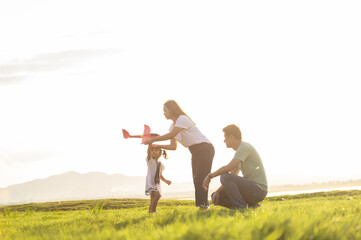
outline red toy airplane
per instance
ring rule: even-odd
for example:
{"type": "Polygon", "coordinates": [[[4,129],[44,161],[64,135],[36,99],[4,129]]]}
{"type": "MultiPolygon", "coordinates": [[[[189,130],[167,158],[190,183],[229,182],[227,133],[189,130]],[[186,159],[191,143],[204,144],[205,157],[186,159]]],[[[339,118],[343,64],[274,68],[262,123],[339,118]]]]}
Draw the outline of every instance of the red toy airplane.
{"type": "Polygon", "coordinates": [[[124,129],[122,129],[124,139],[133,138],[142,138],[142,144],[149,139],[157,136],[161,136],[159,134],[151,133],[150,132],[150,127],[148,125],[144,125],[144,130],[143,135],[130,135],[129,132],[124,129]]]}

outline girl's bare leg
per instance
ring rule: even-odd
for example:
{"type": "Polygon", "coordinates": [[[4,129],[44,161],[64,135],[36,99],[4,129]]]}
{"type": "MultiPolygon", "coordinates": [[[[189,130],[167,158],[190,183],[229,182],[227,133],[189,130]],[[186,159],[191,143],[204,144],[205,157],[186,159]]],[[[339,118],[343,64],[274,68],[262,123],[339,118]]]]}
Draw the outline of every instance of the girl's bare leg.
{"type": "Polygon", "coordinates": [[[152,213],[153,212],[155,196],[154,197],[154,192],[151,192],[150,196],[150,200],[149,213],[152,213]]]}
{"type": "Polygon", "coordinates": [[[151,213],[152,205],[152,197],[150,194],[150,202],[149,209],[148,213],[151,213]]]}
{"type": "Polygon", "coordinates": [[[151,194],[151,201],[149,209],[149,213],[151,213],[156,212],[156,208],[159,200],[161,196],[159,192],[157,191],[153,191],[151,194]]]}

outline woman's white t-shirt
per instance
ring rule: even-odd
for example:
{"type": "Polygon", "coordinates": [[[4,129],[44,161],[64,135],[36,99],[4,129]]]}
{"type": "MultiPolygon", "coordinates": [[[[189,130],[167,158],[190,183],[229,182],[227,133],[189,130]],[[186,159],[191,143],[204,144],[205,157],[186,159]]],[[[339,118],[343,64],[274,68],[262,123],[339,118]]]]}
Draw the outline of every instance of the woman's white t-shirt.
{"type": "MultiPolygon", "coordinates": [[[[158,161],[152,158],[148,161],[146,158],[146,161],[148,166],[148,170],[146,178],[145,190],[145,194],[148,195],[150,195],[152,191],[159,191],[161,195],[161,186],[159,181],[159,183],[155,183],[155,175],[157,170],[158,162],[158,161]]],[[[161,163],[159,174],[160,177],[162,174],[162,170],[163,172],[165,168],[163,164],[159,161],[160,165],[161,163]]]]}
{"type": "Polygon", "coordinates": [[[174,128],[175,127],[183,128],[183,130],[178,133],[175,137],[174,139],[181,143],[184,147],[188,147],[197,144],[205,142],[207,143],[211,143],[199,130],[191,120],[185,115],[180,115],[174,124],[172,124],[169,130],[171,132],[174,128]]]}

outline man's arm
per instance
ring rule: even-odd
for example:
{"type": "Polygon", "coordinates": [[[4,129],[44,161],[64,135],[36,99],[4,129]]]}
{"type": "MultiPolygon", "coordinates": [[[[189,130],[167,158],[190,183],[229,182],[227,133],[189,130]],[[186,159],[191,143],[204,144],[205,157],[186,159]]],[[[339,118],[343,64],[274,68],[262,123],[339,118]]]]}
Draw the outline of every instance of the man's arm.
{"type": "Polygon", "coordinates": [[[226,165],[220,168],[214,172],[207,175],[211,178],[217,177],[218,176],[222,174],[231,172],[232,173],[236,173],[238,176],[239,171],[238,167],[237,167],[241,161],[242,160],[236,159],[231,159],[233,160],[226,165]]]}
{"type": "MultiPolygon", "coordinates": [[[[232,174],[238,175],[240,171],[240,169],[238,169],[237,167],[235,168],[231,171],[229,172],[232,174]]],[[[217,192],[218,194],[222,192],[223,190],[224,192],[224,189],[222,185],[216,190],[216,194],[217,192]]]]}
{"type": "MultiPolygon", "coordinates": [[[[221,185],[215,192],[212,197],[212,203],[215,205],[217,205],[219,201],[219,197],[220,195],[224,190],[223,186],[221,185]]],[[[241,170],[237,167],[230,171],[231,175],[232,174],[238,175],[240,171],[241,170]]]]}
{"type": "MultiPolygon", "coordinates": [[[[220,168],[214,172],[213,173],[209,173],[205,178],[203,182],[203,186],[204,190],[207,190],[208,188],[208,186],[211,180],[211,178],[213,178],[225,173],[228,173],[234,170],[235,172],[235,170],[241,161],[241,160],[236,159],[232,159],[232,161],[226,165],[220,168]]],[[[238,170],[237,175],[239,172],[238,170]]]]}
{"type": "Polygon", "coordinates": [[[241,170],[237,167],[235,168],[231,171],[229,172],[232,174],[238,175],[240,171],[241,170]]]}

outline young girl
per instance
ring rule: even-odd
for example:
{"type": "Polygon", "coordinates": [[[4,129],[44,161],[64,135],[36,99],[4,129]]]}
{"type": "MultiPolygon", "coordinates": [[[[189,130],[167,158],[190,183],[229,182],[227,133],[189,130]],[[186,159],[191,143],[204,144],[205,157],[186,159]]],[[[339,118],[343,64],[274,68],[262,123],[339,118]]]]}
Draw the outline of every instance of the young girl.
{"type": "Polygon", "coordinates": [[[161,191],[160,180],[161,180],[170,186],[171,182],[163,177],[162,172],[164,169],[164,165],[158,160],[162,154],[164,158],[167,159],[167,155],[165,150],[161,150],[160,148],[155,146],[149,145],[148,148],[148,153],[146,161],[148,166],[148,170],[146,179],[145,194],[150,196],[150,200],[149,213],[155,213],[156,211],[157,204],[161,196],[161,191]]]}

